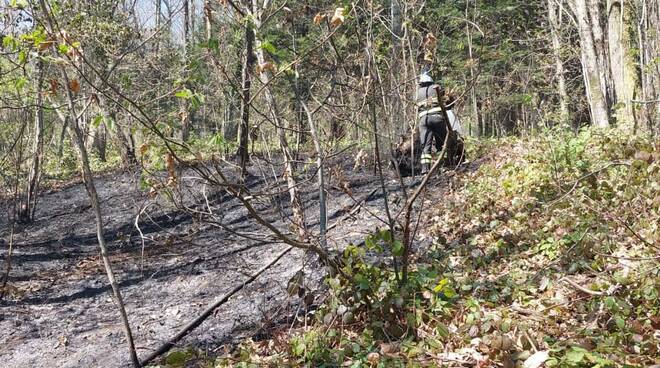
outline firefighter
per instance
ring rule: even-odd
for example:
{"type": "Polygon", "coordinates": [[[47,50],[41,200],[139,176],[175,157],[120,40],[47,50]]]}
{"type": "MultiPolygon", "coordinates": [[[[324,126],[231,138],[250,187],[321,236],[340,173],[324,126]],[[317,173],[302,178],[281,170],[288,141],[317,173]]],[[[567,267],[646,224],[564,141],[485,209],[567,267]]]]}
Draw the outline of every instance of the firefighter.
{"type": "Polygon", "coordinates": [[[421,162],[421,174],[425,174],[430,170],[432,162],[432,155],[433,141],[435,140],[436,151],[440,152],[444,143],[447,132],[447,125],[441,107],[439,106],[437,92],[439,90],[441,94],[443,93],[438,84],[435,84],[431,76],[426,72],[422,72],[419,77],[419,82],[417,91],[416,102],[418,110],[419,124],[420,142],[422,150],[420,164],[421,162]]]}

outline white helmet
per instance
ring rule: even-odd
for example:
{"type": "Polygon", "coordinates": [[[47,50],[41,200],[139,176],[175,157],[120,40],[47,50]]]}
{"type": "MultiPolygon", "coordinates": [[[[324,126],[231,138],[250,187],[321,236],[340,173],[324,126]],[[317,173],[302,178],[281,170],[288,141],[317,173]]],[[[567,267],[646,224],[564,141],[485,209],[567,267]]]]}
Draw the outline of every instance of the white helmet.
{"type": "Polygon", "coordinates": [[[419,78],[419,82],[420,84],[425,83],[433,83],[433,79],[432,78],[428,73],[424,72],[425,73],[420,74],[419,78]]]}

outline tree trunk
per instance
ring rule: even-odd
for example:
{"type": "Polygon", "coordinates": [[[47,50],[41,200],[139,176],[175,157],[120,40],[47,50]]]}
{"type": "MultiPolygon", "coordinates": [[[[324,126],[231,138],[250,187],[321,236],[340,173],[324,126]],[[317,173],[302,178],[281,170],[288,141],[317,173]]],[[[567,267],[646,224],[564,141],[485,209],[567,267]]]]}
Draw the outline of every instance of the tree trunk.
{"type": "Polygon", "coordinates": [[[58,142],[58,146],[57,157],[60,158],[63,156],[63,148],[64,140],[66,135],[69,122],[69,118],[65,116],[62,122],[62,128],[60,133],[60,137],[58,142]]]}
{"type": "Polygon", "coordinates": [[[395,135],[400,135],[404,130],[404,124],[403,120],[404,110],[401,96],[405,90],[401,90],[402,84],[400,80],[401,76],[401,69],[395,66],[402,65],[403,60],[402,55],[402,42],[401,37],[403,36],[402,23],[402,13],[401,4],[402,0],[390,0],[390,6],[391,24],[392,32],[391,36],[392,48],[392,55],[390,71],[390,91],[391,95],[390,100],[391,109],[390,114],[390,126],[394,128],[395,135]]]}
{"type": "Polygon", "coordinates": [[[19,210],[19,221],[28,223],[33,221],[36,207],[41,171],[43,155],[43,134],[44,126],[43,103],[43,99],[41,91],[41,86],[44,79],[44,73],[42,61],[37,61],[36,66],[37,80],[35,83],[35,110],[33,133],[32,161],[29,174],[25,196],[25,201],[19,210]]]}
{"type": "Polygon", "coordinates": [[[596,48],[595,38],[593,33],[593,29],[598,27],[592,27],[591,19],[587,5],[586,0],[574,0],[574,10],[578,25],[578,29],[580,40],[582,65],[586,94],[589,105],[592,123],[598,127],[609,127],[609,106],[607,97],[606,84],[603,77],[606,69],[599,61],[599,53],[596,48]]]}
{"type": "MultiPolygon", "coordinates": [[[[156,32],[159,32],[161,27],[162,19],[162,0],[156,0],[156,32]]],[[[155,40],[155,50],[157,54],[159,50],[160,40],[160,35],[156,35],[155,40]]]]}
{"type": "Polygon", "coordinates": [[[212,8],[209,0],[205,0],[204,5],[204,25],[206,40],[207,44],[211,40],[212,34],[211,27],[212,29],[212,21],[211,23],[212,15],[212,8]]]}
{"type": "Polygon", "coordinates": [[[238,131],[238,149],[237,153],[241,170],[241,175],[244,179],[247,174],[247,165],[249,158],[248,145],[250,109],[250,105],[251,73],[253,69],[255,59],[254,56],[253,44],[255,39],[253,24],[248,23],[245,27],[245,54],[242,72],[242,88],[241,111],[241,122],[238,131]]]}
{"type": "Polygon", "coordinates": [[[548,16],[551,32],[553,54],[555,62],[555,76],[557,83],[557,91],[559,99],[560,111],[560,115],[559,120],[560,124],[567,124],[569,119],[568,102],[568,97],[565,80],[563,62],[561,56],[561,49],[560,34],[562,27],[562,14],[563,0],[548,0],[548,16]]]}
{"type": "MultiPolygon", "coordinates": [[[[178,102],[180,103],[181,133],[181,139],[184,143],[188,140],[189,136],[190,127],[192,123],[193,113],[189,99],[182,99],[178,102]]],[[[191,40],[190,29],[191,24],[190,9],[191,0],[184,0],[183,3],[184,20],[183,24],[184,30],[184,62],[186,70],[190,55],[191,40]]]]}
{"type": "Polygon", "coordinates": [[[104,122],[101,122],[98,126],[93,129],[93,141],[92,145],[96,151],[98,155],[101,162],[106,162],[107,144],[107,128],[104,122]]]}
{"type": "Polygon", "coordinates": [[[593,41],[596,52],[598,64],[600,67],[600,78],[601,88],[604,92],[608,109],[612,107],[612,103],[615,99],[610,60],[608,52],[608,40],[604,35],[606,29],[602,23],[608,21],[601,16],[601,0],[587,0],[587,9],[590,19],[591,32],[593,36],[593,41]]]}
{"type": "Polygon", "coordinates": [[[657,131],[658,121],[660,121],[660,63],[654,61],[660,53],[660,14],[660,1],[656,0],[645,0],[641,2],[641,7],[638,11],[640,18],[638,22],[638,40],[641,88],[641,101],[639,101],[643,119],[646,123],[646,127],[653,135],[657,131]]]}
{"type": "Polygon", "coordinates": [[[609,55],[611,63],[612,75],[613,83],[616,97],[617,111],[617,121],[632,124],[633,113],[631,101],[634,96],[636,85],[636,72],[633,67],[634,63],[631,53],[631,37],[626,20],[627,18],[623,0],[617,1],[609,1],[608,7],[609,11],[608,19],[609,55]]]}
{"type": "Polygon", "coordinates": [[[319,196],[319,229],[320,245],[322,249],[327,249],[326,235],[327,229],[327,215],[326,204],[325,181],[323,155],[319,137],[314,119],[313,114],[309,109],[304,101],[300,100],[301,105],[307,115],[307,119],[314,145],[316,154],[316,160],[318,175],[317,173],[319,196]]]}
{"type": "Polygon", "coordinates": [[[195,0],[186,0],[188,1],[189,9],[189,36],[188,41],[189,45],[194,45],[195,39],[195,17],[196,11],[195,0]]]}
{"type": "MultiPolygon", "coordinates": [[[[468,135],[480,136],[479,121],[479,111],[477,102],[476,87],[473,53],[473,47],[471,27],[473,26],[469,23],[466,23],[466,33],[468,45],[468,53],[470,65],[469,72],[470,78],[467,84],[470,89],[470,104],[472,111],[472,120],[469,124],[468,129],[468,135]]],[[[466,19],[469,19],[469,0],[466,3],[465,15],[466,19]]]]}

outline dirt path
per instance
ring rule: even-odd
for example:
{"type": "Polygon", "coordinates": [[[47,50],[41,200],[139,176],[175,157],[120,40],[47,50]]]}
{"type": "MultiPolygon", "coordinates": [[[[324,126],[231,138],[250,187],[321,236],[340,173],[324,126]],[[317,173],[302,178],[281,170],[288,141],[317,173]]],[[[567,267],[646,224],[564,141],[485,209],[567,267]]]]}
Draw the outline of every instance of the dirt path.
{"type": "MultiPolygon", "coordinates": [[[[149,200],[138,188],[136,177],[123,174],[98,178],[97,185],[102,202],[111,257],[124,298],[140,356],[144,356],[219,296],[246,279],[253,272],[271,261],[285,246],[279,243],[245,239],[231,232],[253,233],[257,239],[263,232],[236,200],[220,194],[210,197],[210,207],[224,214],[223,223],[229,230],[198,223],[184,213],[173,210],[162,201],[149,200]],[[145,203],[153,203],[141,218],[140,229],[149,240],[144,245],[144,259],[141,239],[134,225],[135,217],[145,203]]],[[[119,319],[99,256],[93,219],[83,185],[79,184],[42,195],[34,224],[18,229],[10,282],[13,292],[0,306],[0,367],[120,367],[128,365],[126,346],[119,319]]],[[[295,249],[232,299],[181,342],[212,350],[255,333],[263,321],[275,318],[276,310],[283,314],[282,307],[294,308],[298,300],[286,297],[286,283],[303,265],[304,255],[295,249]]],[[[365,170],[354,172],[340,180],[331,176],[328,198],[329,224],[339,223],[330,231],[331,246],[336,247],[362,240],[366,234],[384,225],[373,216],[385,217],[377,178],[365,170]],[[364,201],[364,208],[356,209],[356,202],[364,201]],[[350,187],[350,195],[341,188],[350,187]]],[[[313,225],[319,220],[313,185],[308,185],[304,202],[309,223],[313,225]]],[[[395,178],[388,178],[394,202],[401,196],[395,178]]],[[[278,215],[265,203],[259,208],[281,226],[278,215]]],[[[0,237],[7,237],[7,215],[0,217],[0,237]]],[[[266,184],[255,178],[251,186],[256,189],[266,184]]],[[[197,181],[190,177],[184,184],[191,188],[197,181]]],[[[314,290],[320,275],[308,281],[314,290]]],[[[0,259],[5,259],[7,250],[5,246],[0,251],[0,259]]]]}

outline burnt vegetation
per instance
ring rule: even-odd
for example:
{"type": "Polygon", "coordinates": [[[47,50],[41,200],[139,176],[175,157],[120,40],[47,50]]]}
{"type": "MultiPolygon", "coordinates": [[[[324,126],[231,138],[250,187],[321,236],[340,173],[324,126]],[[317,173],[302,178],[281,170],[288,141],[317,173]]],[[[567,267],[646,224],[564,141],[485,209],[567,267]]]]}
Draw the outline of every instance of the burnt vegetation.
{"type": "Polygon", "coordinates": [[[109,1],[0,0],[0,367],[273,367],[292,366],[323,367],[622,367],[658,365],[659,303],[660,146],[657,137],[660,115],[660,3],[656,0],[445,1],[325,2],[166,0],[109,1]],[[446,136],[422,156],[421,119],[430,114],[443,124],[446,136]],[[415,91],[425,84],[434,86],[435,98],[421,101],[415,91]]]}

